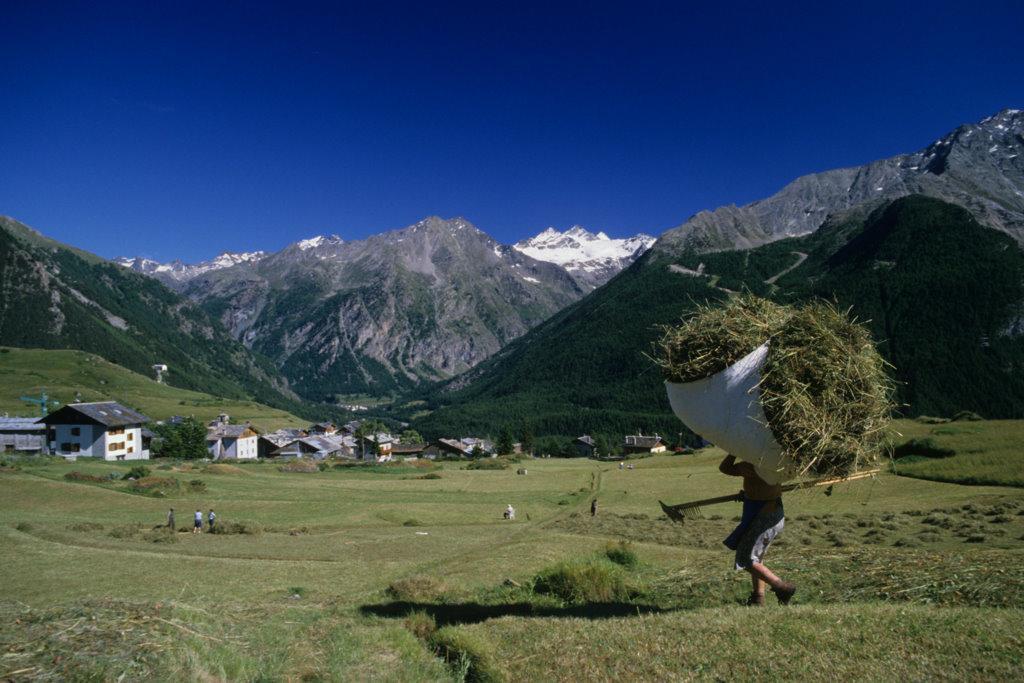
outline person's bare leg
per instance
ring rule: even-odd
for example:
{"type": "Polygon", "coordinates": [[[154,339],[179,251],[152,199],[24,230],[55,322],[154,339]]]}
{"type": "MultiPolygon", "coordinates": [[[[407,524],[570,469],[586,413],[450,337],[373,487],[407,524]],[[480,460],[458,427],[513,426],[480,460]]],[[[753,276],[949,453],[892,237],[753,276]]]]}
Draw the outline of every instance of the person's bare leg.
{"type": "Polygon", "coordinates": [[[759,563],[752,563],[750,571],[755,582],[763,581],[774,588],[779,588],[784,582],[763,564],[759,563]]]}
{"type": "Polygon", "coordinates": [[[750,571],[753,576],[757,576],[771,586],[773,591],[778,598],[781,604],[788,604],[796,590],[796,585],[782,580],[764,565],[760,563],[752,563],[750,571]]]}
{"type": "Polygon", "coordinates": [[[756,595],[763,595],[765,590],[764,582],[758,575],[751,571],[752,585],[752,593],[756,595]]]}

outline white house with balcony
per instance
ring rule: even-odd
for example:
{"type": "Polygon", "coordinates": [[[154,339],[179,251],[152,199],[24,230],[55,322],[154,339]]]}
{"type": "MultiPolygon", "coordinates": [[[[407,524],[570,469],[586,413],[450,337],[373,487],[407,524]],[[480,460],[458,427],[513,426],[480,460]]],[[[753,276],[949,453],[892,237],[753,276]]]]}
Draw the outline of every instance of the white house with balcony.
{"type": "Polygon", "coordinates": [[[108,460],[128,460],[149,459],[148,439],[144,440],[142,425],[150,420],[144,415],[115,402],[70,403],[39,420],[47,426],[47,436],[52,454],[68,457],[93,457],[108,460]]]}

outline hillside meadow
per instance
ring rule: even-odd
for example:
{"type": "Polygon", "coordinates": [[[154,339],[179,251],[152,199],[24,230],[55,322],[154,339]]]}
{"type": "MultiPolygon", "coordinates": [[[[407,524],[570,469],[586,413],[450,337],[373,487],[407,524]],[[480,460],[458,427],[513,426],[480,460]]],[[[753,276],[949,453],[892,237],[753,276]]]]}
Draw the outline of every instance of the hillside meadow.
{"type": "MultiPolygon", "coordinates": [[[[0,468],[0,552],[5,559],[0,592],[0,678],[15,680],[653,680],[798,678],[803,679],[1019,679],[1024,628],[1024,487],[962,484],[894,474],[891,462],[873,479],[787,495],[787,528],[771,550],[768,565],[800,587],[792,606],[743,607],[750,579],[731,569],[731,554],[720,545],[740,510],[735,504],[706,507],[703,518],[677,526],[661,516],[657,501],[679,502],[734,492],[739,482],[716,472],[722,452],[707,448],[693,455],[638,458],[633,470],[587,460],[529,460],[501,470],[469,470],[464,463],[329,468],[313,472],[286,472],[274,463],[227,466],[152,461],[150,477],[134,483],[110,478],[128,471],[122,464],[8,458],[0,468]],[[227,534],[189,534],[193,510],[214,508],[227,534]],[[157,529],[171,505],[176,511],[179,534],[157,529]],[[515,522],[501,518],[507,503],[517,508],[515,522]],[[161,479],[157,489],[136,485],[161,479]]],[[[937,424],[901,423],[900,432],[958,447],[947,461],[968,472],[975,462],[992,477],[1010,477],[1024,465],[1015,445],[1024,421],[937,424]]]]}
{"type": "Polygon", "coordinates": [[[21,395],[37,397],[44,389],[52,399],[65,403],[72,402],[78,392],[82,401],[115,400],[140,411],[155,420],[166,419],[174,415],[192,415],[207,422],[222,412],[227,412],[234,422],[251,421],[263,430],[272,430],[284,427],[306,427],[310,422],[282,410],[251,401],[224,398],[168,385],[109,362],[94,354],[72,350],[55,350],[0,347],[0,411],[16,415],[38,415],[38,407],[20,400],[21,395]]]}

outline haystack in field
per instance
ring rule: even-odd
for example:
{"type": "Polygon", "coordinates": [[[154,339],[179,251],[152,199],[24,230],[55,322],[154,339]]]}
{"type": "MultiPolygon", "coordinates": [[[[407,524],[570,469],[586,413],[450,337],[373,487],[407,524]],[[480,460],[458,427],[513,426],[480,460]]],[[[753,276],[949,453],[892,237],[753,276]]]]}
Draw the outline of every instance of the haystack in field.
{"type": "Polygon", "coordinates": [[[725,450],[756,466],[761,477],[774,483],[805,474],[828,476],[849,474],[876,460],[880,451],[883,432],[891,407],[891,381],[866,329],[830,303],[814,302],[797,308],[782,306],[745,294],[716,307],[702,306],[678,326],[667,328],[661,340],[659,358],[673,410],[687,426],[725,450]]]}

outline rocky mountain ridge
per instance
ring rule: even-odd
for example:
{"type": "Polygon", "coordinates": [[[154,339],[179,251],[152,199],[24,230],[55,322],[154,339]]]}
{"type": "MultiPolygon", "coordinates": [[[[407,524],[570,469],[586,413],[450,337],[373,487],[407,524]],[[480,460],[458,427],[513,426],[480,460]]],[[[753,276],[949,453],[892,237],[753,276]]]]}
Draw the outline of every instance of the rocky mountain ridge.
{"type": "Polygon", "coordinates": [[[665,232],[654,248],[666,255],[688,250],[709,252],[750,248],[784,238],[808,234],[818,229],[831,214],[866,204],[877,205],[909,194],[919,194],[944,200],[965,207],[982,223],[1007,233],[1019,243],[1024,243],[1024,112],[1017,109],[1006,109],[977,123],[962,125],[922,150],[849,168],[836,169],[797,178],[772,196],[741,207],[731,205],[697,213],[681,225],[665,232]]]}

